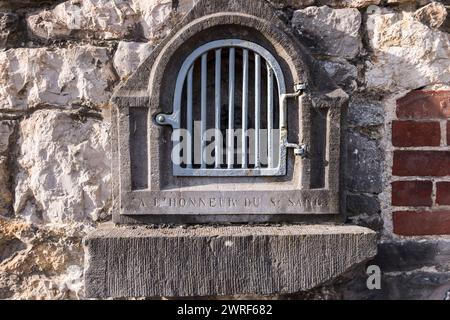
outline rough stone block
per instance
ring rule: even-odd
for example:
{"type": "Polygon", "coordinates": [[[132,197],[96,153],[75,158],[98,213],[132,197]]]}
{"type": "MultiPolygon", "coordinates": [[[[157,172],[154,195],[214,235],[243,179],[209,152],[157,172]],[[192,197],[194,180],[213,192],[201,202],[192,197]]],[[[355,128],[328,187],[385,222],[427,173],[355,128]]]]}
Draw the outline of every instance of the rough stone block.
{"type": "Polygon", "coordinates": [[[346,198],[347,210],[347,214],[352,216],[357,215],[363,214],[372,215],[379,214],[381,210],[379,199],[375,196],[362,194],[349,194],[346,198]]]}
{"type": "Polygon", "coordinates": [[[366,127],[371,126],[376,126],[384,124],[384,107],[382,103],[378,101],[374,101],[370,100],[365,97],[353,97],[350,101],[348,108],[348,114],[347,116],[349,124],[356,126],[366,127]]]}
{"type": "Polygon", "coordinates": [[[359,31],[361,24],[361,15],[357,9],[333,9],[327,6],[309,7],[305,9],[295,11],[292,22],[294,28],[298,30],[302,38],[313,53],[342,57],[346,59],[353,59],[358,55],[361,45],[361,39],[359,35],[359,31]]]}
{"type": "Polygon", "coordinates": [[[380,147],[379,142],[371,139],[361,134],[352,131],[348,131],[347,138],[347,169],[346,181],[347,187],[350,191],[373,193],[380,193],[382,190],[383,152],[380,147]]]}
{"type": "Polygon", "coordinates": [[[398,12],[393,9],[379,9],[366,12],[367,18],[365,20],[371,53],[371,60],[367,64],[365,76],[368,89],[392,92],[398,92],[402,90],[410,90],[426,86],[432,83],[445,83],[450,81],[450,51],[448,50],[449,34],[430,28],[416,19],[413,12],[398,12]]]}
{"type": "Polygon", "coordinates": [[[354,226],[299,225],[264,227],[255,226],[171,228],[154,229],[148,228],[114,227],[108,225],[95,231],[85,238],[86,264],[85,280],[87,297],[95,298],[106,297],[141,297],[164,296],[169,297],[250,294],[282,294],[300,292],[313,288],[342,274],[350,268],[375,256],[376,252],[376,233],[368,229],[354,226]]]}

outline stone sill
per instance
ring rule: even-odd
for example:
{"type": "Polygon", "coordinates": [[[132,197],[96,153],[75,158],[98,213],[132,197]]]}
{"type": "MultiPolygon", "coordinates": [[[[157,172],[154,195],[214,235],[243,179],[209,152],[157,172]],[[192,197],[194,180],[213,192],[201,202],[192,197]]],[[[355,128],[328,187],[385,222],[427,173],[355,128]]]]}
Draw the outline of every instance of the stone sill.
{"type": "Polygon", "coordinates": [[[189,297],[251,294],[255,295],[290,294],[308,290],[337,277],[356,265],[374,257],[376,253],[376,233],[370,229],[354,226],[308,225],[266,226],[236,226],[214,227],[210,226],[179,228],[118,227],[109,224],[85,237],[86,265],[85,279],[86,287],[86,296],[90,298],[161,297],[189,297]]]}

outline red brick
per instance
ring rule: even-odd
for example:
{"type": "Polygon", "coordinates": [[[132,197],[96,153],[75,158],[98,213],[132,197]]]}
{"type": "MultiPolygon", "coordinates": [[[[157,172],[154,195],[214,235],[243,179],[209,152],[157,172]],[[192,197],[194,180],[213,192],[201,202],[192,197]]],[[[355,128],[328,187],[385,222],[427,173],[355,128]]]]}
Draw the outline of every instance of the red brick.
{"type": "Polygon", "coordinates": [[[414,91],[397,101],[397,117],[400,119],[423,119],[450,118],[450,91],[414,91]]]}
{"type": "Polygon", "coordinates": [[[399,147],[408,147],[431,146],[439,146],[441,138],[440,129],[440,122],[428,122],[406,121],[394,121],[392,125],[392,141],[394,146],[399,147]]]}
{"type": "Polygon", "coordinates": [[[446,176],[450,175],[450,151],[401,151],[399,150],[394,152],[393,169],[393,174],[399,176],[446,176]]]}
{"type": "Polygon", "coordinates": [[[399,235],[410,236],[437,235],[450,235],[450,210],[445,210],[443,211],[425,212],[403,211],[393,213],[393,219],[394,233],[399,235]]]}
{"type": "Polygon", "coordinates": [[[431,181],[398,181],[392,183],[392,205],[397,206],[432,206],[432,191],[433,185],[431,181]]]}
{"type": "Polygon", "coordinates": [[[438,181],[437,186],[436,203],[440,205],[450,205],[450,182],[439,182],[438,181]]]}

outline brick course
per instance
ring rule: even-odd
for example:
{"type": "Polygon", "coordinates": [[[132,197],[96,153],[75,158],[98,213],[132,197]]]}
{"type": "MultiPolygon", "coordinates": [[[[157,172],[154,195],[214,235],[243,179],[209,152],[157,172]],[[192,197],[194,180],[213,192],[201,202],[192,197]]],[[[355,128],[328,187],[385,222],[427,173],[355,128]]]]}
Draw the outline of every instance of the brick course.
{"type": "Polygon", "coordinates": [[[402,177],[401,181],[392,182],[393,225],[395,234],[406,236],[441,235],[446,235],[450,234],[450,185],[450,149],[443,146],[450,146],[450,91],[423,91],[419,90],[410,93],[398,101],[396,111],[397,119],[392,122],[392,145],[394,149],[392,173],[394,177],[402,177]],[[394,207],[403,207],[401,211],[394,207]],[[440,125],[446,120],[445,126],[440,125]],[[430,208],[424,211],[424,207],[430,208]],[[436,190],[435,195],[432,189],[436,190]],[[422,207],[421,211],[418,207],[422,207]]]}

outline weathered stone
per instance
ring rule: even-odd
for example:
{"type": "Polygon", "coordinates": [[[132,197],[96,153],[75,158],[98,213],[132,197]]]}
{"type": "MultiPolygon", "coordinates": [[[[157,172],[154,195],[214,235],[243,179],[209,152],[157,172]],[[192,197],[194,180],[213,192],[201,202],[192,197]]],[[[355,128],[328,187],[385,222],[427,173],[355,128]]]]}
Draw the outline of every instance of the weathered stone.
{"type": "Polygon", "coordinates": [[[377,101],[374,101],[367,98],[361,97],[355,97],[350,100],[348,108],[348,112],[347,116],[348,122],[351,125],[365,127],[382,125],[384,122],[384,115],[385,113],[383,104],[377,101]]]}
{"type": "Polygon", "coordinates": [[[376,252],[376,235],[373,231],[363,228],[351,226],[313,226],[243,227],[215,227],[159,229],[115,227],[107,227],[99,229],[88,236],[85,240],[87,258],[85,278],[87,297],[136,297],[169,296],[173,297],[248,294],[277,294],[294,293],[307,290],[336,277],[355,265],[373,257],[376,252]]]}
{"type": "Polygon", "coordinates": [[[447,17],[447,11],[446,7],[442,4],[437,2],[433,2],[428,5],[421,8],[414,13],[414,18],[431,28],[435,28],[436,29],[442,26],[445,21],[447,17]]]}
{"type": "Polygon", "coordinates": [[[82,266],[84,257],[81,243],[81,239],[85,232],[80,226],[72,225],[65,225],[58,227],[37,227],[21,221],[4,219],[0,218],[0,268],[0,299],[78,299],[83,297],[82,266]]]}
{"type": "Polygon", "coordinates": [[[15,123],[16,125],[15,121],[1,120],[0,121],[0,155],[6,155],[10,144],[10,138],[12,134],[14,131],[15,123]]]}
{"type": "Polygon", "coordinates": [[[347,93],[353,92],[357,88],[357,84],[356,80],[358,76],[358,71],[357,67],[351,64],[347,60],[340,58],[333,60],[321,61],[321,64],[326,72],[329,74],[330,78],[334,80],[336,84],[345,89],[347,93]]]}
{"type": "Polygon", "coordinates": [[[11,189],[11,177],[10,172],[8,166],[8,158],[4,156],[0,156],[0,216],[9,216],[12,212],[12,207],[13,195],[11,189]]]}
{"type": "Polygon", "coordinates": [[[357,225],[363,227],[368,228],[375,231],[380,231],[382,230],[384,226],[384,222],[381,216],[380,215],[366,214],[360,214],[362,215],[357,215],[348,217],[348,223],[350,223],[353,225],[357,225]]]}
{"type": "MultiPolygon", "coordinates": [[[[381,288],[378,290],[368,290],[367,283],[368,276],[365,269],[360,272],[346,275],[346,279],[341,280],[340,284],[331,288],[332,291],[341,293],[338,299],[351,300],[441,300],[450,299],[450,273],[446,272],[437,272],[430,268],[416,270],[408,272],[385,272],[381,267],[381,288]]],[[[376,262],[371,262],[367,265],[377,265],[376,262]]]]}
{"type": "Polygon", "coordinates": [[[118,79],[112,67],[109,49],[87,45],[72,48],[51,50],[42,48],[32,49],[11,49],[0,53],[0,109],[6,109],[21,110],[47,104],[57,106],[68,107],[72,104],[91,104],[100,105],[108,103],[111,93],[111,85],[118,79]]]}
{"type": "Polygon", "coordinates": [[[361,15],[357,9],[333,9],[327,6],[320,7],[309,7],[305,9],[295,11],[293,16],[292,23],[293,27],[297,29],[300,37],[308,46],[313,53],[318,54],[340,57],[348,59],[353,59],[358,55],[361,45],[361,41],[359,31],[361,24],[361,15]]]}
{"type": "Polygon", "coordinates": [[[131,1],[123,0],[114,1],[102,0],[86,0],[84,1],[72,0],[60,4],[50,10],[45,10],[31,15],[27,17],[27,22],[28,28],[33,36],[45,39],[55,39],[68,37],[106,39],[120,39],[125,37],[135,30],[138,22],[138,16],[131,6],[131,1]]]}
{"type": "Polygon", "coordinates": [[[146,39],[155,41],[160,40],[166,36],[174,25],[178,22],[181,17],[190,10],[197,1],[198,0],[183,0],[177,1],[176,11],[174,11],[174,1],[170,0],[155,0],[151,1],[143,0],[133,0],[135,10],[140,13],[140,24],[143,34],[146,39]]]}
{"type": "Polygon", "coordinates": [[[12,214],[12,204],[13,198],[11,182],[11,173],[9,168],[9,164],[11,157],[10,151],[11,139],[11,135],[13,134],[16,123],[15,121],[2,120],[0,123],[0,216],[8,216],[12,214]]]}
{"type": "Polygon", "coordinates": [[[114,56],[114,67],[121,79],[125,79],[129,77],[137,68],[149,55],[153,47],[150,43],[127,42],[121,41],[123,42],[119,42],[117,49],[114,56]]]}
{"type": "Polygon", "coordinates": [[[317,0],[315,5],[326,5],[337,8],[356,8],[360,9],[365,8],[371,5],[376,5],[380,4],[381,0],[317,0]]]}
{"type": "Polygon", "coordinates": [[[15,197],[14,208],[17,215],[36,223],[83,221],[87,222],[101,218],[108,214],[110,198],[110,157],[108,141],[108,124],[77,112],[68,113],[55,110],[42,110],[36,112],[20,123],[19,134],[19,154],[17,160],[19,168],[16,178],[15,197]]]}
{"type": "Polygon", "coordinates": [[[31,8],[44,6],[53,5],[63,1],[64,0],[13,0],[15,1],[7,0],[0,0],[0,8],[12,9],[25,8],[31,8]]]}
{"type": "Polygon", "coordinates": [[[279,8],[284,8],[288,7],[296,9],[304,8],[315,4],[316,0],[269,0],[269,1],[274,7],[279,8]]]}
{"type": "Polygon", "coordinates": [[[270,0],[269,2],[278,8],[283,8],[288,7],[296,9],[299,9],[314,5],[319,6],[326,5],[335,8],[357,8],[359,9],[367,7],[370,5],[378,5],[381,0],[270,0]]]}
{"type": "Polygon", "coordinates": [[[430,240],[415,241],[411,240],[401,241],[384,241],[378,244],[379,252],[374,262],[374,263],[379,265],[385,272],[407,271],[411,271],[415,269],[421,269],[427,267],[432,267],[441,272],[450,272],[450,241],[445,239],[437,240],[429,239],[430,240]]]}
{"type": "Polygon", "coordinates": [[[48,40],[70,38],[95,39],[122,39],[142,36],[147,39],[152,40],[162,39],[179,19],[193,6],[196,0],[183,0],[175,2],[171,0],[120,0],[116,1],[100,0],[89,0],[85,1],[71,0],[60,4],[50,10],[46,10],[34,13],[27,17],[28,29],[33,36],[48,40]]]}
{"type": "Polygon", "coordinates": [[[380,204],[379,199],[375,196],[360,194],[350,194],[346,196],[347,208],[347,213],[350,215],[356,215],[367,214],[369,215],[378,214],[381,212],[381,208],[380,204]]]}
{"type": "Polygon", "coordinates": [[[383,154],[383,153],[378,142],[356,132],[349,130],[347,133],[347,150],[346,173],[346,184],[348,189],[356,192],[379,193],[382,191],[383,154]]]}
{"type": "Polygon", "coordinates": [[[0,49],[2,49],[6,47],[7,41],[10,34],[16,30],[18,22],[18,17],[16,14],[8,12],[0,12],[0,49]]]}
{"type": "Polygon", "coordinates": [[[431,29],[415,19],[412,14],[407,12],[399,13],[385,9],[381,9],[367,16],[367,26],[369,42],[373,53],[371,59],[367,64],[366,81],[368,88],[389,92],[397,92],[401,90],[410,90],[436,83],[450,82],[450,52],[448,45],[450,38],[449,34],[431,29]]]}

